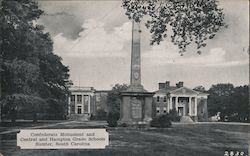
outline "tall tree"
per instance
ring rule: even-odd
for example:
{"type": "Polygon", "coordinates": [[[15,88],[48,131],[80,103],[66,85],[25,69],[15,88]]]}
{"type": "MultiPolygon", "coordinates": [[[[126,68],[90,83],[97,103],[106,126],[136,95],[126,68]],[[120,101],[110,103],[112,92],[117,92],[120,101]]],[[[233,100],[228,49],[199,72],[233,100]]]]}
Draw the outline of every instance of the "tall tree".
{"type": "Polygon", "coordinates": [[[231,98],[232,101],[229,112],[232,114],[233,118],[233,120],[238,121],[249,121],[249,86],[247,85],[243,85],[245,86],[239,86],[234,88],[234,91],[231,98]]]}
{"type": "Polygon", "coordinates": [[[222,121],[224,121],[224,117],[227,116],[229,121],[245,121],[243,122],[249,121],[249,107],[248,102],[249,104],[249,88],[247,85],[243,86],[239,86],[235,87],[231,84],[218,84],[216,85],[212,85],[208,92],[209,93],[208,104],[208,111],[210,115],[210,116],[214,115],[218,112],[221,112],[221,117],[222,121]]]}
{"type": "Polygon", "coordinates": [[[221,112],[222,121],[223,120],[226,115],[229,115],[229,111],[228,111],[232,102],[231,98],[234,91],[234,86],[231,84],[218,84],[216,85],[212,85],[212,86],[208,91],[209,95],[208,102],[208,111],[210,116],[215,115],[218,113],[216,112],[221,112]]]}
{"type": "MultiPolygon", "coordinates": [[[[178,46],[182,55],[186,50],[187,46],[194,42],[197,46],[197,49],[199,49],[206,46],[206,39],[212,39],[221,28],[227,26],[224,22],[224,15],[221,8],[218,7],[218,0],[123,0],[123,7],[126,11],[126,15],[131,19],[133,19],[138,22],[142,20],[145,15],[148,15],[146,19],[146,26],[150,31],[152,35],[151,44],[157,43],[158,44],[163,41],[163,39],[168,37],[168,35],[171,35],[171,40],[174,44],[178,46]],[[167,31],[172,28],[172,33],[167,31]]],[[[200,49],[196,52],[200,53],[200,49]]]]}
{"type": "Polygon", "coordinates": [[[126,84],[115,84],[115,86],[111,88],[113,89],[108,93],[107,100],[107,104],[109,112],[118,113],[120,113],[120,107],[121,101],[120,94],[121,92],[126,90],[128,87],[128,85],[126,84]]]}
{"type": "MultiPolygon", "coordinates": [[[[2,60],[1,63],[1,80],[2,102],[6,102],[4,104],[5,109],[9,109],[12,113],[17,111],[19,106],[25,108],[29,108],[22,106],[25,104],[30,105],[32,101],[38,105],[44,105],[53,99],[64,108],[68,87],[70,84],[68,71],[70,70],[61,63],[61,58],[54,54],[53,53],[53,43],[50,37],[49,33],[45,32],[42,25],[35,24],[37,19],[43,14],[43,11],[38,8],[37,2],[28,0],[14,0],[10,1],[6,0],[2,0],[0,6],[0,18],[1,22],[0,29],[1,38],[0,43],[1,52],[0,55],[2,60]],[[22,105],[17,102],[13,102],[13,100],[18,100],[23,102],[22,105]],[[11,101],[12,105],[7,101],[11,101]]],[[[38,111],[40,109],[34,109],[34,111],[38,111]]],[[[36,107],[33,104],[32,107],[36,107]]]]}

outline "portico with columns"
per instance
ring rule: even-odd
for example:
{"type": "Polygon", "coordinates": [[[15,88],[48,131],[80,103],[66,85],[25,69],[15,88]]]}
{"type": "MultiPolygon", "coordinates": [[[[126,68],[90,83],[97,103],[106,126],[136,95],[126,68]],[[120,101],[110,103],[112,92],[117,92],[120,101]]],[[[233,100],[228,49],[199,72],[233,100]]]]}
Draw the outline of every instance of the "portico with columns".
{"type": "Polygon", "coordinates": [[[159,90],[155,91],[154,100],[153,99],[156,112],[155,115],[158,115],[171,112],[169,111],[172,110],[176,110],[178,116],[182,117],[183,116],[189,116],[194,121],[198,121],[198,117],[207,116],[207,98],[208,94],[199,92],[188,88],[182,85],[185,83],[181,82],[177,83],[176,86],[170,86],[170,82],[168,81],[165,83],[159,83],[159,90]]]}
{"type": "Polygon", "coordinates": [[[177,112],[179,116],[197,116],[197,95],[180,95],[170,94],[169,97],[169,101],[172,101],[166,104],[169,105],[166,107],[171,108],[167,111],[169,112],[170,109],[175,109],[177,112]]]}
{"type": "Polygon", "coordinates": [[[71,92],[68,98],[68,116],[70,119],[79,120],[88,120],[94,109],[93,100],[95,89],[94,91],[93,87],[72,87],[71,86],[70,91],[71,92]]]}

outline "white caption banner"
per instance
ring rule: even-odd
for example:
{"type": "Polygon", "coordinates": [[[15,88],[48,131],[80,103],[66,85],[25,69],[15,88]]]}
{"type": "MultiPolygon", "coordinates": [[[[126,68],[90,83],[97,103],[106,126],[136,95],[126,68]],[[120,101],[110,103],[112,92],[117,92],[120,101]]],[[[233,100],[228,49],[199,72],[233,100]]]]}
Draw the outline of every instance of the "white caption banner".
{"type": "Polygon", "coordinates": [[[20,131],[17,135],[17,146],[18,146],[22,149],[104,149],[109,143],[109,136],[105,129],[33,129],[31,130],[20,130],[20,131]]]}

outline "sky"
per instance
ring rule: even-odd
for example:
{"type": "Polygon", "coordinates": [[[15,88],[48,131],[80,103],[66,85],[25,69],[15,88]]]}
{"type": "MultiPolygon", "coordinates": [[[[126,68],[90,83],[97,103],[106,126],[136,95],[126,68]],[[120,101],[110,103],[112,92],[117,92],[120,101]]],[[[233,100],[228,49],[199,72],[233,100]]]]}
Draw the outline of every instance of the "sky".
{"type": "MultiPolygon", "coordinates": [[[[97,1],[39,1],[39,7],[46,12],[38,21],[39,24],[43,24],[52,37],[54,44],[54,53],[62,57],[63,63],[70,68],[70,78],[73,82],[75,86],[90,86],[100,90],[105,90],[110,89],[117,83],[124,83],[129,84],[130,76],[130,63],[132,31],[131,22],[125,14],[125,10],[121,7],[122,1],[116,0],[111,1],[105,0],[103,1],[99,0],[97,1]]],[[[145,89],[149,91],[153,91],[157,90],[159,82],[170,81],[171,85],[174,85],[180,81],[184,81],[184,86],[192,88],[202,85],[208,90],[213,84],[222,83],[231,83],[236,86],[249,84],[249,54],[247,51],[249,44],[249,7],[248,0],[219,0],[219,6],[224,9],[225,17],[225,21],[229,27],[218,32],[214,39],[207,42],[207,46],[202,49],[202,54],[198,56],[196,47],[190,46],[184,56],[180,56],[178,48],[167,39],[157,46],[150,46],[150,34],[143,24],[141,24],[141,51],[142,59],[141,63],[142,67],[142,83],[145,89]]]]}

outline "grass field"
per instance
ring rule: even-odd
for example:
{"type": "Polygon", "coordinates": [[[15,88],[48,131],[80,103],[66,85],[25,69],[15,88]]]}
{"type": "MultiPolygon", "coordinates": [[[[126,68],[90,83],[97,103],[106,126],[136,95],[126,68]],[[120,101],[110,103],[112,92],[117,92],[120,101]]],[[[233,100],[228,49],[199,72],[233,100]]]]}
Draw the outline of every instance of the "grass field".
{"type": "MultiPolygon", "coordinates": [[[[120,155],[118,156],[131,156],[135,155],[138,156],[224,156],[225,150],[230,151],[237,151],[244,152],[246,156],[247,156],[248,144],[248,139],[249,125],[211,123],[203,124],[173,124],[172,128],[163,129],[149,128],[145,129],[127,128],[114,128],[108,129],[110,140],[110,144],[103,150],[21,150],[16,147],[16,132],[11,132],[7,134],[0,134],[0,152],[7,156],[42,156],[46,155],[53,156],[112,156],[120,155]]],[[[101,122],[97,123],[86,122],[82,123],[78,122],[67,122],[69,123],[50,124],[41,128],[82,128],[100,126],[105,124],[101,122]]]]}

